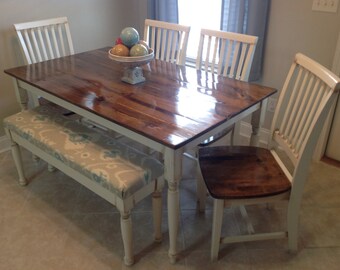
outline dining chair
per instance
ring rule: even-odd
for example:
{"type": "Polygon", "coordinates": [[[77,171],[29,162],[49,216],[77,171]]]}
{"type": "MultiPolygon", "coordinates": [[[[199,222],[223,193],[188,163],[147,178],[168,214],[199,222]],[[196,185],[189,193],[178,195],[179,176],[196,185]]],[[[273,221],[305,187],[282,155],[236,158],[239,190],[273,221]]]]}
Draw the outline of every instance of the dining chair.
{"type": "Polygon", "coordinates": [[[186,54],[190,30],[190,26],[186,26],[178,24],[155,20],[147,19],[145,21],[144,34],[143,38],[147,43],[154,51],[155,59],[159,59],[168,62],[175,63],[178,65],[185,65],[186,58],[186,54]]]}
{"type": "MultiPolygon", "coordinates": [[[[33,64],[48,60],[70,55],[74,54],[74,49],[67,17],[61,17],[57,18],[54,18],[43,20],[34,21],[14,24],[15,29],[22,49],[26,64],[33,64]]],[[[59,110],[61,114],[70,115],[69,111],[46,100],[31,94],[33,106],[47,105],[59,110]]],[[[49,165],[48,170],[52,172],[55,168],[49,165]]],[[[27,105],[23,105],[23,109],[25,109],[27,105]]],[[[35,156],[33,156],[34,159],[39,159],[35,156]]]]}
{"type": "MultiPolygon", "coordinates": [[[[68,19],[64,16],[59,18],[54,18],[43,20],[34,21],[14,24],[15,29],[27,64],[32,64],[60,57],[74,54],[74,49],[69,26],[68,19]]],[[[41,99],[40,101],[38,97],[32,97],[34,106],[38,106],[42,102],[46,102],[41,99]]]]}
{"type": "MultiPolygon", "coordinates": [[[[270,141],[267,149],[263,148],[247,146],[220,146],[200,148],[198,157],[201,173],[207,188],[214,201],[213,210],[211,254],[211,260],[217,260],[220,243],[234,243],[238,242],[288,238],[289,251],[296,252],[298,245],[298,220],[303,191],[306,181],[313,152],[327,115],[337,98],[337,92],[340,87],[340,78],[313,60],[298,52],[295,57],[280,94],[272,123],[270,141]],[[223,214],[224,207],[235,206],[244,206],[240,209],[246,210],[245,206],[267,203],[273,206],[280,201],[284,201],[284,205],[287,209],[287,221],[283,223],[285,227],[283,231],[256,233],[251,223],[247,225],[249,234],[225,237],[221,237],[223,214]]],[[[245,211],[243,216],[250,220],[245,211]]]]}
{"type": "MultiPolygon", "coordinates": [[[[226,77],[237,79],[237,80],[248,81],[251,68],[258,39],[258,37],[244,34],[208,29],[201,29],[200,38],[196,62],[196,69],[201,70],[226,77]]],[[[235,126],[234,125],[229,128],[203,142],[200,146],[206,146],[213,143],[227,135],[228,133],[232,132],[231,143],[233,143],[234,131],[235,126]]]]}
{"type": "MultiPolygon", "coordinates": [[[[244,81],[248,81],[251,68],[258,39],[258,37],[249,35],[202,28],[200,34],[200,38],[198,46],[198,51],[196,61],[196,69],[211,73],[211,76],[218,75],[244,81]]],[[[211,137],[198,145],[198,148],[202,147],[206,147],[221,140],[230,134],[230,144],[234,143],[235,124],[211,137]]],[[[198,176],[197,189],[198,202],[200,211],[204,211],[205,205],[206,189],[203,183],[200,182],[198,176]]],[[[197,160],[197,148],[193,151],[184,153],[185,156],[191,159],[197,160]]]]}

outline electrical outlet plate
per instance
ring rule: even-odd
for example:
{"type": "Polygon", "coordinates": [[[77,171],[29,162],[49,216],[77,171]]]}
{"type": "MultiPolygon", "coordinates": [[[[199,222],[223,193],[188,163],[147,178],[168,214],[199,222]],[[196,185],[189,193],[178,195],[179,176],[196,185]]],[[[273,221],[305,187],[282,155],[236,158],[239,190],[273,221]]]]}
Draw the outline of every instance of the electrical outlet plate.
{"type": "Polygon", "coordinates": [[[272,112],[276,111],[275,110],[277,99],[273,98],[269,98],[268,101],[267,107],[267,111],[272,112]]]}
{"type": "Polygon", "coordinates": [[[319,11],[326,12],[335,13],[337,12],[338,4],[338,0],[313,0],[312,10],[315,11],[319,11]]]}

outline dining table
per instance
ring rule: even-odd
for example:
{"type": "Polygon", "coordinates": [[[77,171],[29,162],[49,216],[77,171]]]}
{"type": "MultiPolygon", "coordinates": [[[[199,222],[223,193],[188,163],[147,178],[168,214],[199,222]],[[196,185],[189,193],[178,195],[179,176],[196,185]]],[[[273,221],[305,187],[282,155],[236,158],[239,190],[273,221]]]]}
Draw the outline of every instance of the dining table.
{"type": "Polygon", "coordinates": [[[182,66],[155,59],[141,67],[146,81],[135,84],[130,84],[122,81],[124,66],[110,58],[108,53],[110,46],[33,64],[6,69],[5,73],[13,77],[17,98],[23,110],[30,106],[29,98],[31,94],[45,99],[106,128],[122,135],[160,153],[164,164],[164,177],[167,182],[167,201],[169,244],[169,258],[172,263],[176,262],[179,253],[177,241],[180,208],[179,187],[182,176],[182,163],[183,153],[196,148],[201,142],[222,131],[251,114],[252,133],[250,143],[257,146],[259,139],[259,129],[263,122],[266,110],[266,104],[269,97],[278,91],[273,88],[221,76],[206,71],[198,70],[192,65],[182,66]]]}

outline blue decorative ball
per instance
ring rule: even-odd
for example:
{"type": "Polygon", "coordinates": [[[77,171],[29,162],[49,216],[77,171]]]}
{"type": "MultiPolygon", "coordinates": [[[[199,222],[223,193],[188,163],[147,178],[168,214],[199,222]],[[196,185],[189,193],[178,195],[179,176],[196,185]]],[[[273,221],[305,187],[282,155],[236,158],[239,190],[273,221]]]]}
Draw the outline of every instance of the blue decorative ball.
{"type": "Polygon", "coordinates": [[[123,29],[120,35],[120,37],[124,45],[128,46],[126,47],[131,47],[136,44],[138,43],[139,39],[139,34],[137,30],[131,27],[127,27],[123,29]]]}

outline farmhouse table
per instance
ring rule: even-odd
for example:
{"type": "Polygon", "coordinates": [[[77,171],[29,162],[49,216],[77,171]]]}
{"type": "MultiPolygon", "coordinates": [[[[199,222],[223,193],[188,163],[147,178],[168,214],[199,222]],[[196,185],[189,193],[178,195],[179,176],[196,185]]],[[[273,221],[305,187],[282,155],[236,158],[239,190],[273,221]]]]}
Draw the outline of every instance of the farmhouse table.
{"type": "Polygon", "coordinates": [[[178,252],[176,240],[178,231],[179,215],[179,186],[182,170],[182,155],[185,151],[195,148],[198,144],[211,136],[220,132],[248,115],[252,115],[252,131],[251,144],[256,145],[258,141],[258,131],[263,119],[268,97],[276,93],[275,89],[232,79],[197,70],[193,67],[181,66],[155,59],[142,67],[146,81],[135,85],[129,84],[122,81],[123,67],[108,57],[108,47],[29,65],[8,69],[4,72],[13,77],[16,90],[17,97],[23,109],[27,107],[29,96],[28,92],[46,99],[107,128],[119,133],[148,147],[162,153],[165,167],[165,178],[168,183],[167,205],[168,209],[169,243],[169,259],[174,264],[178,252]]]}

